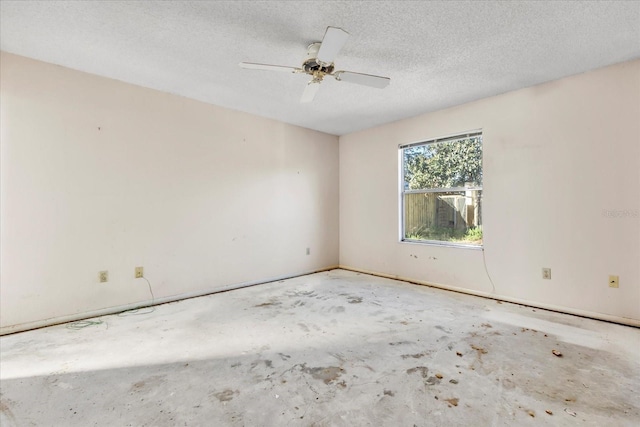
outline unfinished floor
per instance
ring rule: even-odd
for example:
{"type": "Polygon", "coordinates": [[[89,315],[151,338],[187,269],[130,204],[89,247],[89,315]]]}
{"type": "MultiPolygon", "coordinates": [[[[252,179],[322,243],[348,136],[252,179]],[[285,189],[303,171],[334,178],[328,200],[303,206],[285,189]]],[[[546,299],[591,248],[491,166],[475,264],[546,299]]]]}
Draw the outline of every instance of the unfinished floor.
{"type": "Polygon", "coordinates": [[[637,426],[640,420],[640,329],[460,294],[342,270],[335,270],[169,304],[122,315],[104,316],[91,323],[62,325],[1,337],[1,426],[279,426],[283,425],[318,426],[511,426],[541,425],[637,426]]]}

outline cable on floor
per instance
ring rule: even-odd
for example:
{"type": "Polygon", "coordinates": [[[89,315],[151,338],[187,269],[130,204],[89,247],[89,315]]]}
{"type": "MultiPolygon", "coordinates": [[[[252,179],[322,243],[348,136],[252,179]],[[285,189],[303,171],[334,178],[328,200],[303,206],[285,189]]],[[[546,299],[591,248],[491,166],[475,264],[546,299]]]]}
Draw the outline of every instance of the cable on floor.
{"type": "MultiPolygon", "coordinates": [[[[151,313],[155,311],[155,307],[147,307],[144,309],[134,309],[125,311],[118,314],[119,317],[124,317],[134,315],[142,315],[151,313]]],[[[142,278],[147,282],[148,286],[151,296],[151,305],[154,305],[155,298],[150,281],[144,276],[140,278],[142,278]]]]}
{"type": "Polygon", "coordinates": [[[80,330],[88,327],[100,325],[104,323],[102,320],[98,319],[96,320],[86,320],[69,323],[66,326],[67,329],[76,330],[80,330]]]}

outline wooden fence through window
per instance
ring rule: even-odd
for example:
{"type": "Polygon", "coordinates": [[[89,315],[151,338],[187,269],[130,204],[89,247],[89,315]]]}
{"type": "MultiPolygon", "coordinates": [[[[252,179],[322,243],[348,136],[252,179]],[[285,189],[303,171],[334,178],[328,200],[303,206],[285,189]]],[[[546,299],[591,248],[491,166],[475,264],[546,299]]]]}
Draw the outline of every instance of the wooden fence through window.
{"type": "Polygon", "coordinates": [[[481,225],[480,207],[481,203],[481,190],[466,191],[467,195],[446,193],[412,193],[404,195],[405,234],[410,235],[425,229],[447,228],[457,230],[464,230],[481,225]]]}

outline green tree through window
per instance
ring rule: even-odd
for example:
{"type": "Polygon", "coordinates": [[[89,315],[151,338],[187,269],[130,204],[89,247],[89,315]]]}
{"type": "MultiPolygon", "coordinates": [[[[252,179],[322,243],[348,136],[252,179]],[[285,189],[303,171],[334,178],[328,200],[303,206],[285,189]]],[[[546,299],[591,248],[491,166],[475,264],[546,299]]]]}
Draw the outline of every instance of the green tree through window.
{"type": "Polygon", "coordinates": [[[482,144],[480,136],[456,141],[448,141],[411,147],[404,150],[404,170],[405,188],[412,189],[464,187],[466,182],[476,185],[482,185],[482,144]]]}

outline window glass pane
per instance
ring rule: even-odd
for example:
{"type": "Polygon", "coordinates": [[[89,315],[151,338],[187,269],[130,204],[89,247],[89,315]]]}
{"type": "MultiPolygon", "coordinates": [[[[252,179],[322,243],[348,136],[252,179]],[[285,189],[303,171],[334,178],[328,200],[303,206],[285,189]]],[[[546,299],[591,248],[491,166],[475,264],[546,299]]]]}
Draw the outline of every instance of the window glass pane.
{"type": "Polygon", "coordinates": [[[450,242],[459,244],[482,245],[482,190],[466,190],[457,192],[444,192],[414,193],[404,194],[404,239],[413,240],[424,240],[450,242]]]}
{"type": "Polygon", "coordinates": [[[482,136],[474,137],[403,148],[404,188],[406,190],[449,188],[471,186],[482,186],[482,136]]]}

